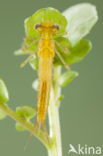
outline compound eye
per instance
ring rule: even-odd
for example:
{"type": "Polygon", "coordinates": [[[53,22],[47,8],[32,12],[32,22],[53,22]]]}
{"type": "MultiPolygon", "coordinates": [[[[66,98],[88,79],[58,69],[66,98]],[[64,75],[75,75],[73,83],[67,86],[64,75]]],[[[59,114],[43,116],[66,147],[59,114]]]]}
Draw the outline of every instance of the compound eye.
{"type": "Polygon", "coordinates": [[[52,26],[58,30],[60,30],[60,27],[56,24],[52,24],[54,25],[52,26]]]}
{"type": "Polygon", "coordinates": [[[36,29],[40,28],[42,25],[41,24],[37,24],[33,27],[36,29]]]}

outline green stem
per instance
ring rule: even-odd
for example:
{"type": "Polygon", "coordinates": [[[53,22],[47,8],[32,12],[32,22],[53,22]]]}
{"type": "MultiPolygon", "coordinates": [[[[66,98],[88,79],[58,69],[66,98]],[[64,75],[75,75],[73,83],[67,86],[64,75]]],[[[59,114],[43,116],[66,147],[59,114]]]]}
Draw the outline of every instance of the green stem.
{"type": "Polygon", "coordinates": [[[62,156],[62,152],[61,139],[60,124],[59,115],[59,109],[60,101],[57,99],[60,97],[61,91],[60,86],[59,88],[58,80],[61,73],[61,67],[55,67],[54,72],[54,86],[51,92],[51,98],[49,108],[49,118],[50,132],[50,136],[53,140],[54,143],[52,147],[48,149],[50,150],[48,152],[49,156],[62,156]]]}
{"type": "Polygon", "coordinates": [[[33,123],[29,122],[28,122],[23,118],[19,117],[14,111],[7,106],[3,105],[5,104],[0,103],[0,109],[3,111],[9,116],[17,122],[19,123],[25,128],[32,134],[38,138],[46,147],[48,149],[50,146],[45,136],[44,132],[38,129],[37,128],[34,132],[33,130],[34,126],[33,123]]]}

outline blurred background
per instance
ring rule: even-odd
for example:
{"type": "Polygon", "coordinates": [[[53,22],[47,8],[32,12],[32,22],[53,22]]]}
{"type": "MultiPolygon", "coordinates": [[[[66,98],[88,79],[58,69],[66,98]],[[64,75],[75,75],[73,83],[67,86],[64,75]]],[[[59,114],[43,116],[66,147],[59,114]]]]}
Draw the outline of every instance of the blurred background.
{"type": "MultiPolygon", "coordinates": [[[[14,110],[17,106],[28,105],[36,106],[36,94],[31,87],[33,81],[37,76],[37,72],[34,72],[28,64],[22,70],[19,65],[26,57],[22,56],[14,57],[14,51],[20,48],[24,37],[24,19],[30,16],[37,10],[44,7],[53,7],[61,11],[61,12],[73,5],[83,2],[89,2],[96,5],[98,12],[99,16],[99,20],[88,36],[85,37],[91,40],[93,45],[92,51],[88,54],[84,60],[79,63],[72,66],[72,69],[79,72],[79,77],[76,78],[70,85],[63,89],[63,93],[65,97],[62,102],[60,110],[61,129],[62,135],[63,156],[67,156],[68,154],[69,144],[73,144],[75,147],[79,144],[83,145],[87,144],[89,146],[99,146],[103,147],[103,54],[102,50],[103,46],[103,1],[101,0],[63,0],[64,1],[56,0],[27,0],[29,1],[21,0],[10,0],[8,1],[4,0],[0,0],[0,76],[5,82],[9,90],[10,98],[9,106],[14,110]]],[[[4,120],[0,120],[0,155],[5,156],[32,156],[36,155],[41,156],[46,156],[46,150],[42,144],[33,136],[25,152],[24,149],[24,145],[26,141],[29,134],[28,132],[17,132],[15,128],[15,121],[8,117],[4,120]]]]}

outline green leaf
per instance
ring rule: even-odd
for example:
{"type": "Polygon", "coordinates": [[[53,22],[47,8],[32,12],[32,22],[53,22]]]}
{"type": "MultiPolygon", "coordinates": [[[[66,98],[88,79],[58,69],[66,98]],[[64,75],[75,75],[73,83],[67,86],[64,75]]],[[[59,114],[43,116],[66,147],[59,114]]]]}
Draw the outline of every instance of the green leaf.
{"type": "MultiPolygon", "coordinates": [[[[88,40],[81,40],[73,47],[69,48],[69,54],[64,54],[63,51],[62,52],[59,48],[59,52],[63,59],[65,60],[66,64],[71,64],[79,62],[83,59],[84,59],[84,57],[88,54],[92,47],[92,45],[90,41],[88,40]]],[[[61,61],[57,55],[55,55],[54,60],[54,65],[63,65],[64,66],[61,61]]]]}
{"type": "Polygon", "coordinates": [[[67,64],[71,64],[79,62],[87,55],[90,50],[91,50],[92,46],[91,42],[88,40],[81,40],[72,48],[70,48],[70,55],[69,53],[68,57],[65,57],[67,64]]]}
{"type": "Polygon", "coordinates": [[[62,95],[57,99],[60,101],[64,99],[64,95],[62,95]]]}
{"type": "Polygon", "coordinates": [[[98,19],[97,10],[96,12],[96,7],[93,5],[89,3],[80,3],[82,4],[78,4],[72,7],[71,7],[65,11],[64,10],[63,14],[67,19],[68,23],[67,28],[68,35],[67,36],[73,45],[75,44],[90,32],[90,31],[97,21],[98,19]]]}
{"type": "MultiPolygon", "coordinates": [[[[4,119],[7,115],[5,112],[0,109],[0,120],[4,119]]],[[[7,107],[7,104],[2,104],[6,106],[4,107],[7,107]]]]}
{"type": "Polygon", "coordinates": [[[3,103],[8,101],[9,99],[8,91],[6,86],[2,79],[0,77],[0,103],[3,103]]]}
{"type": "Polygon", "coordinates": [[[37,79],[33,82],[32,87],[33,89],[37,91],[38,87],[38,79],[37,79]]]}
{"type": "Polygon", "coordinates": [[[66,24],[67,26],[67,21],[65,17],[57,10],[53,8],[49,7],[51,8],[46,8],[40,9],[30,17],[25,20],[25,28],[26,36],[31,37],[35,36],[36,34],[37,36],[37,32],[34,28],[35,24],[41,23],[43,20],[48,21],[48,20],[54,22],[54,23],[59,25],[60,29],[59,33],[61,33],[65,32],[66,24]]]}
{"type": "Polygon", "coordinates": [[[20,124],[21,123],[16,123],[15,127],[16,125],[16,130],[19,131],[25,131],[27,129],[20,124]]]}
{"type": "Polygon", "coordinates": [[[22,107],[17,107],[16,110],[17,115],[23,118],[29,119],[33,118],[36,114],[36,111],[33,107],[29,106],[20,106],[22,107]]]}
{"type": "Polygon", "coordinates": [[[78,73],[74,71],[68,71],[64,73],[59,77],[59,85],[62,87],[66,86],[68,84],[75,78],[78,76],[78,73]]]}

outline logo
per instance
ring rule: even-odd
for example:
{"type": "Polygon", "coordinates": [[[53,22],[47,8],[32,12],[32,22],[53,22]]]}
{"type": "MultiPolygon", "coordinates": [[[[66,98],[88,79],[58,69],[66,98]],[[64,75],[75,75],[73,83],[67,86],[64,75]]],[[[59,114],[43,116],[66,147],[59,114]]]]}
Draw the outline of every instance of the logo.
{"type": "Polygon", "coordinates": [[[96,147],[92,146],[89,146],[85,144],[84,146],[81,146],[81,144],[79,144],[75,147],[71,144],[69,144],[69,149],[68,154],[74,153],[75,154],[82,155],[86,154],[95,155],[93,154],[101,155],[102,153],[102,148],[99,146],[94,146],[96,147]]]}

